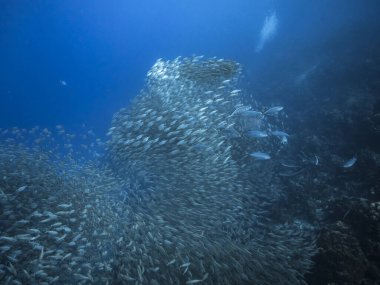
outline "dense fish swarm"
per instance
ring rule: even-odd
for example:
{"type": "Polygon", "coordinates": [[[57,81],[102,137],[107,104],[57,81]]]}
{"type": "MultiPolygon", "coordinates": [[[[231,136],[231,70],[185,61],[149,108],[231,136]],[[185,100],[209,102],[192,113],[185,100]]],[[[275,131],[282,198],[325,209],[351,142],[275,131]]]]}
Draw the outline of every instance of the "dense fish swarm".
{"type": "MultiPolygon", "coordinates": [[[[144,187],[136,187],[128,193],[128,217],[121,241],[118,245],[114,276],[116,284],[297,284],[302,282],[302,277],[311,265],[310,259],[315,252],[312,234],[303,227],[293,223],[279,224],[270,219],[271,205],[281,194],[281,188],[275,175],[271,161],[256,161],[248,154],[263,152],[261,156],[270,157],[267,152],[275,155],[284,143],[275,136],[270,138],[252,138],[246,135],[248,130],[277,131],[276,120],[267,117],[265,113],[242,104],[241,90],[236,89],[241,71],[239,64],[232,61],[194,57],[190,58],[178,58],[172,61],[158,60],[148,73],[147,86],[134,100],[129,108],[123,109],[115,115],[109,134],[108,151],[111,164],[121,175],[130,177],[134,173],[140,178],[144,176],[144,187]]],[[[283,107],[275,107],[266,112],[273,117],[283,107]]]]}
{"type": "Polygon", "coordinates": [[[192,57],[167,61],[159,60],[148,73],[147,86],[134,100],[130,106],[114,115],[105,157],[97,147],[103,145],[99,139],[95,141],[92,132],[80,134],[79,144],[74,144],[75,136],[67,133],[62,126],[57,126],[56,131],[34,128],[30,131],[22,129],[2,130],[0,134],[5,137],[0,142],[0,284],[299,284],[311,265],[311,258],[315,252],[312,229],[304,223],[288,218],[286,223],[274,219],[273,205],[284,194],[276,170],[275,160],[286,146],[288,134],[280,128],[282,107],[263,108],[244,103],[241,90],[237,89],[241,71],[240,65],[233,61],[192,57]]]}
{"type": "MultiPolygon", "coordinates": [[[[9,140],[0,144],[0,284],[111,284],[113,256],[118,237],[119,227],[123,221],[123,201],[120,197],[116,198],[121,192],[123,184],[110,173],[94,165],[79,165],[68,156],[64,158],[35,147],[33,149],[9,140]]],[[[46,135],[40,138],[47,141],[46,135]]]]}

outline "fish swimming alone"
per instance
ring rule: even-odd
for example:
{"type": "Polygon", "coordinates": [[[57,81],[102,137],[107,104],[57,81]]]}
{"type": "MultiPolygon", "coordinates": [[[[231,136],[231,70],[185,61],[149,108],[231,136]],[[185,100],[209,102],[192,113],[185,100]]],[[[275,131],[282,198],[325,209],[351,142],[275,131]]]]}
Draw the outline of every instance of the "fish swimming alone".
{"type": "Polygon", "coordinates": [[[265,18],[264,24],[261,30],[260,35],[259,41],[257,45],[255,50],[256,52],[260,52],[268,41],[272,39],[275,35],[277,31],[278,21],[278,19],[276,15],[276,12],[273,12],[273,13],[265,18]]]}
{"type": "Polygon", "coordinates": [[[350,168],[354,166],[357,161],[357,157],[355,156],[354,156],[343,164],[343,168],[350,168]]]}

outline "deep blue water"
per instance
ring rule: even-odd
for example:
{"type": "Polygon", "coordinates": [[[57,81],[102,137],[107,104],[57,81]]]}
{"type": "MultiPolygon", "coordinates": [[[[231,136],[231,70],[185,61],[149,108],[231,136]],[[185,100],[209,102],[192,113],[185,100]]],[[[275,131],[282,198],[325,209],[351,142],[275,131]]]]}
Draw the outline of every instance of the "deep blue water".
{"type": "MultiPolygon", "coordinates": [[[[246,83],[271,89],[275,78],[280,85],[315,64],[326,61],[333,65],[342,65],[338,59],[335,63],[334,58],[344,53],[367,47],[375,42],[380,27],[376,17],[380,9],[377,1],[252,1],[248,0],[230,1],[110,1],[106,3],[99,1],[0,1],[0,127],[32,127],[36,125],[51,127],[60,124],[73,131],[83,124],[94,129],[99,136],[108,128],[113,113],[130,101],[143,86],[145,74],[157,58],[173,59],[177,56],[202,55],[233,59],[242,63],[247,76],[246,83]],[[277,33],[260,53],[255,53],[261,27],[266,16],[275,11],[278,19],[277,33]],[[59,81],[65,81],[67,85],[62,85],[59,81]]],[[[275,99],[284,103],[287,99],[285,95],[281,96],[275,99]]],[[[253,92],[259,97],[261,93],[253,87],[253,92]]]]}

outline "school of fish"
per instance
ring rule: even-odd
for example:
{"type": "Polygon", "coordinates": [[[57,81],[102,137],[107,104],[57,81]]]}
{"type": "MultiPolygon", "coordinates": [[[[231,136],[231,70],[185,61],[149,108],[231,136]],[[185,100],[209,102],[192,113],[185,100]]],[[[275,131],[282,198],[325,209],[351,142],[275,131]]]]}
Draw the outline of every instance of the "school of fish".
{"type": "MultiPolygon", "coordinates": [[[[77,160],[71,153],[63,158],[51,151],[8,140],[0,144],[0,280],[2,284],[302,284],[304,275],[312,266],[311,258],[316,252],[313,232],[307,227],[301,227],[295,222],[280,223],[272,218],[273,205],[281,195],[282,187],[272,159],[286,144],[289,135],[283,130],[280,116],[283,106],[264,108],[247,102],[238,86],[242,67],[234,61],[213,58],[191,57],[166,61],[159,59],[148,73],[146,86],[130,105],[114,115],[104,156],[91,160],[77,160]]],[[[49,133],[42,132],[44,142],[49,133]]]]}

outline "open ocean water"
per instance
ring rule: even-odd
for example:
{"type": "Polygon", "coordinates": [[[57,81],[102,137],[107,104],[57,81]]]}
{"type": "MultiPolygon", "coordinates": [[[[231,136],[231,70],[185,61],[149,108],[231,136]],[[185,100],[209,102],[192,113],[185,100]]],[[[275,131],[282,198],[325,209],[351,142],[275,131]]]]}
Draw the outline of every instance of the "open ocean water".
{"type": "Polygon", "coordinates": [[[375,0],[308,1],[304,0],[138,1],[2,1],[0,5],[0,284],[165,284],[380,284],[380,2],[375,0]]]}

